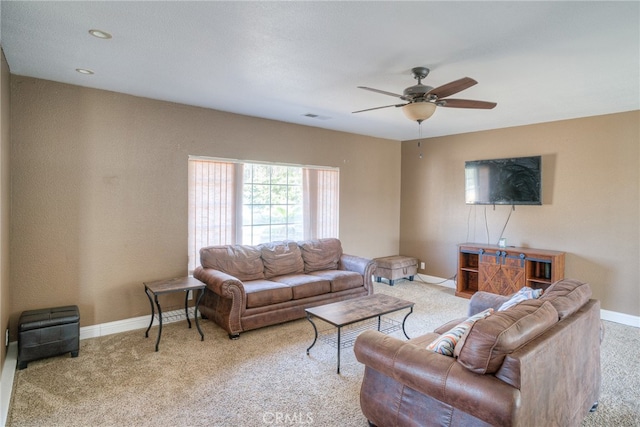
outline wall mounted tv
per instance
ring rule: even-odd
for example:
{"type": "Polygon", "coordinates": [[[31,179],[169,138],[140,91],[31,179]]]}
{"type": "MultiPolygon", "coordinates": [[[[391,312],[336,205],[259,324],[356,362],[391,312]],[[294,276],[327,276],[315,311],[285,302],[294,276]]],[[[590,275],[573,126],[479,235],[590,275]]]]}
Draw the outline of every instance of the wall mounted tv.
{"type": "Polygon", "coordinates": [[[542,205],[541,186],[541,156],[465,161],[465,192],[466,204],[495,205],[542,205]]]}

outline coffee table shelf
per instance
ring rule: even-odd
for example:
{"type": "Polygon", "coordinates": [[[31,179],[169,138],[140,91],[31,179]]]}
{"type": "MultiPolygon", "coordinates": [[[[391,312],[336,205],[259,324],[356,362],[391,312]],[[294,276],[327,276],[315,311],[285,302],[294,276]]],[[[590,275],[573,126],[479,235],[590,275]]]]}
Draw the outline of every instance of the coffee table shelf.
{"type": "MultiPolygon", "coordinates": [[[[381,318],[378,326],[378,319],[369,319],[353,324],[341,328],[340,349],[348,348],[353,346],[358,335],[367,330],[372,330],[376,329],[382,333],[389,334],[402,330],[403,322],[390,318],[381,318]]],[[[318,339],[322,342],[336,349],[338,345],[337,339],[336,327],[330,327],[318,330],[318,339]]]]}
{"type": "Polygon", "coordinates": [[[340,374],[340,350],[353,345],[358,334],[371,327],[364,326],[368,323],[380,331],[386,333],[402,330],[405,336],[409,339],[404,327],[406,319],[413,311],[414,303],[384,294],[375,294],[305,309],[307,319],[313,327],[315,336],[313,342],[307,349],[306,353],[308,354],[319,338],[323,341],[337,348],[337,373],[340,374]],[[405,309],[410,309],[401,322],[395,320],[385,316],[405,309]],[[318,319],[333,326],[333,328],[323,330],[321,335],[313,319],[318,319]],[[336,331],[335,338],[326,338],[332,335],[329,331],[336,331]]]}

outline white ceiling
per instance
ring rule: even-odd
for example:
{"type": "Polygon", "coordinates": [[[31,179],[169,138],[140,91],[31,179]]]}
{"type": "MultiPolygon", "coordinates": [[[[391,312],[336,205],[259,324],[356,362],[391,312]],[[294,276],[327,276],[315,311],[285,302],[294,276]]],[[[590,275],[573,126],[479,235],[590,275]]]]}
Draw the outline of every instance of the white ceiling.
{"type": "Polygon", "coordinates": [[[480,83],[452,97],[498,102],[494,110],[441,108],[421,126],[423,138],[640,109],[640,2],[431,2],[229,2],[5,1],[1,3],[1,42],[11,73],[287,122],[399,140],[415,139],[420,135],[417,123],[409,121],[398,107],[355,114],[351,111],[402,102],[396,98],[356,88],[361,85],[398,93],[416,83],[409,70],[414,66],[426,66],[432,71],[423,83],[435,87],[468,75],[480,83]],[[89,35],[87,30],[96,28],[113,34],[112,40],[100,40],[89,35]],[[89,76],[76,73],[75,68],[89,68],[96,73],[89,76]],[[314,119],[304,116],[309,113],[321,116],[314,119]]]}

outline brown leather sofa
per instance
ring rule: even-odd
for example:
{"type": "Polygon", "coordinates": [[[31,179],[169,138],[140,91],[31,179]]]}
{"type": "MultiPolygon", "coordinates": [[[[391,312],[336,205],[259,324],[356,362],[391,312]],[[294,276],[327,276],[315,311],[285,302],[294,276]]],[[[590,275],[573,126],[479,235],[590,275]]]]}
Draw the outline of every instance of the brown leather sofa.
{"type": "MultiPolygon", "coordinates": [[[[491,315],[475,322],[468,333],[457,342],[453,357],[426,350],[427,345],[464,319],[449,322],[431,333],[404,342],[376,331],[366,331],[358,337],[354,349],[357,359],[366,366],[360,396],[361,409],[371,425],[384,426],[578,426],[589,411],[597,407],[601,382],[600,359],[601,327],[599,301],[591,299],[590,285],[566,279],[552,284],[540,298],[527,300],[503,311],[494,311],[491,315]]],[[[469,316],[491,307],[496,310],[510,297],[478,292],[470,299],[469,316]]]]}
{"type": "Polygon", "coordinates": [[[207,285],[199,307],[200,312],[226,330],[231,338],[238,338],[241,332],[305,317],[305,308],[373,294],[372,276],[376,266],[373,260],[342,253],[341,240],[332,238],[297,242],[289,241],[268,243],[255,246],[241,245],[228,245],[205,247],[200,250],[201,264],[192,275],[207,285]]]}

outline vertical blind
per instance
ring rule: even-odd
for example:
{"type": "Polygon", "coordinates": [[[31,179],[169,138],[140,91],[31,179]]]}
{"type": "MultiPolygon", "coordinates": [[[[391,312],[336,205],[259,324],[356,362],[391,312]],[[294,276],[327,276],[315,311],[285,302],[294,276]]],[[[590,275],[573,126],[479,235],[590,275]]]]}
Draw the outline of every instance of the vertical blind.
{"type": "Polygon", "coordinates": [[[193,161],[189,160],[189,234],[189,272],[191,273],[199,261],[199,251],[202,247],[214,245],[236,244],[236,218],[237,170],[238,164],[214,161],[193,161]]]}
{"type": "Polygon", "coordinates": [[[335,170],[329,170],[313,169],[305,168],[303,172],[304,211],[305,239],[315,239],[329,237],[338,237],[339,223],[339,173],[335,170]]]}

